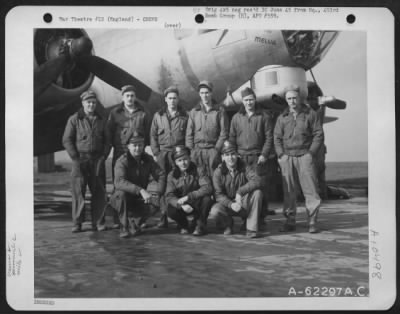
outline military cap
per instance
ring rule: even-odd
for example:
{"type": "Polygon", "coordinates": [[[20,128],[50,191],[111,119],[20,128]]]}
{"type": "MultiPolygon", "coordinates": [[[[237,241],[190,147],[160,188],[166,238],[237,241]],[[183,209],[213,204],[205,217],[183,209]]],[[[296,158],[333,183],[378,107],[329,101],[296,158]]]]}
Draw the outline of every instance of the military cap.
{"type": "Polygon", "coordinates": [[[136,93],[136,88],[132,85],[126,85],[122,87],[121,90],[122,94],[123,94],[129,91],[132,91],[136,93]]]}
{"type": "Polygon", "coordinates": [[[223,154],[234,153],[238,152],[237,151],[236,145],[232,142],[227,140],[227,141],[224,142],[223,145],[221,152],[223,154]]]}
{"type": "Polygon", "coordinates": [[[255,96],[253,97],[256,98],[255,92],[249,87],[244,88],[241,92],[241,96],[242,98],[246,97],[250,95],[251,95],[255,96]]]}
{"type": "Polygon", "coordinates": [[[144,138],[142,134],[136,131],[134,131],[130,137],[127,143],[127,144],[131,144],[142,143],[144,142],[144,138]]]}
{"type": "Polygon", "coordinates": [[[80,96],[81,100],[84,101],[90,99],[97,99],[97,97],[95,93],[96,92],[94,92],[90,90],[83,92],[80,96]]]}
{"type": "Polygon", "coordinates": [[[177,87],[175,86],[172,86],[168,87],[168,88],[164,90],[164,96],[165,98],[168,94],[169,93],[176,93],[179,97],[179,91],[177,87]]]}
{"type": "Polygon", "coordinates": [[[173,153],[173,159],[175,160],[185,155],[190,156],[190,149],[183,145],[179,145],[175,147],[173,153]]]}
{"type": "Polygon", "coordinates": [[[206,80],[204,80],[200,82],[198,86],[198,90],[200,90],[200,88],[205,87],[209,89],[211,92],[213,89],[213,84],[210,82],[206,80]]]}
{"type": "Polygon", "coordinates": [[[297,85],[293,84],[293,85],[286,86],[284,89],[285,94],[290,91],[294,91],[298,93],[300,92],[300,87],[297,85]]]}

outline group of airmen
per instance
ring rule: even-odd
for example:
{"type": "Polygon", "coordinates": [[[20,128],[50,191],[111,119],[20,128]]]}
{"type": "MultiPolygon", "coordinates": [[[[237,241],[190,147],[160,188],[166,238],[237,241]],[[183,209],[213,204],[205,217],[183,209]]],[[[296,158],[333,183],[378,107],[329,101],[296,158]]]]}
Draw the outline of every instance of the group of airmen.
{"type": "Polygon", "coordinates": [[[110,204],[114,211],[114,227],[120,229],[120,237],[124,238],[141,233],[147,219],[158,211],[162,212],[157,228],[168,228],[168,217],[176,222],[181,234],[203,235],[207,233],[207,220],[216,220],[217,229],[227,235],[233,234],[233,216],[240,216],[243,222],[241,228],[250,239],[258,237],[268,211],[268,189],[272,156],[276,155],[281,169],[284,197],[283,212],[286,220],[279,231],[286,232],[296,230],[296,201],[298,195],[296,185],[300,184],[305,200],[310,234],[318,231],[317,220],[321,199],[319,195],[315,159],[323,144],[324,136],[321,122],[317,113],[301,102],[299,87],[292,84],[285,89],[285,96],[288,106],[274,123],[271,114],[257,105],[255,92],[248,86],[241,91],[242,105],[230,122],[224,107],[215,103],[212,96],[213,84],[208,81],[201,81],[198,86],[200,102],[188,113],[179,104],[179,89],[173,85],[164,91],[165,106],[155,114],[152,120],[136,99],[136,88],[130,84],[121,88],[122,103],[113,108],[106,119],[96,110],[97,95],[89,90],[81,94],[82,108],[68,119],[63,138],[63,144],[72,160],[72,232],[80,232],[84,221],[85,195],[87,185],[91,192],[91,213],[93,230],[106,231],[105,216],[106,209],[110,204]],[[105,161],[113,148],[112,168],[113,190],[108,200],[105,184],[105,161]],[[144,151],[147,144],[151,147],[152,155],[144,151]]]}

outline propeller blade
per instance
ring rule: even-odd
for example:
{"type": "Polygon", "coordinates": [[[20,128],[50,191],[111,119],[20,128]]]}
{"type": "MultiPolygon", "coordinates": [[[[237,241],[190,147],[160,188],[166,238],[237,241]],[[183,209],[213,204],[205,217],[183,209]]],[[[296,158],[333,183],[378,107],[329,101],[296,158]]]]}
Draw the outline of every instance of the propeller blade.
{"type": "Polygon", "coordinates": [[[118,89],[125,85],[132,85],[136,87],[137,91],[136,95],[140,100],[147,101],[150,97],[152,90],[148,86],[137,79],[127,72],[110,62],[97,56],[83,56],[76,59],[77,64],[91,72],[99,78],[108,84],[118,89]]]}
{"type": "Polygon", "coordinates": [[[49,85],[57,79],[61,73],[65,70],[69,63],[68,56],[64,55],[61,55],[56,58],[48,60],[48,61],[41,65],[39,67],[34,73],[34,98],[36,99],[41,93],[47,89],[49,85]]]}
{"type": "Polygon", "coordinates": [[[330,100],[330,99],[324,101],[323,104],[327,107],[331,109],[342,110],[346,108],[346,102],[339,99],[334,98],[330,100]]]}
{"type": "Polygon", "coordinates": [[[339,117],[334,117],[326,116],[325,115],[323,123],[325,123],[323,124],[333,122],[339,119],[337,118],[339,117]]]}

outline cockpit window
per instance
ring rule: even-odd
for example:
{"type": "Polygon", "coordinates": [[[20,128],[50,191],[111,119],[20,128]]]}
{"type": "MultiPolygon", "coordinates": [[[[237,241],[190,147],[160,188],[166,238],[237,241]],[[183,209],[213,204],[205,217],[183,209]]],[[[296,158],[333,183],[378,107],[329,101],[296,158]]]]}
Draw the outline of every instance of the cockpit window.
{"type": "Polygon", "coordinates": [[[293,30],[282,31],[288,49],[293,61],[307,70],[312,67],[320,61],[336,38],[339,32],[335,31],[315,31],[293,30]]]}

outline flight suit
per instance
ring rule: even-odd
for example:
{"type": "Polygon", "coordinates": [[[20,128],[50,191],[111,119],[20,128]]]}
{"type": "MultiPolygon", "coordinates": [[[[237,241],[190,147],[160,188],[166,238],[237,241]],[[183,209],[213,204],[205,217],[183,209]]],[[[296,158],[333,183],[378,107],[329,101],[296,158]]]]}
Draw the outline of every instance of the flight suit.
{"type": "Polygon", "coordinates": [[[300,110],[296,117],[287,109],[278,117],[274,131],[274,137],[275,149],[278,156],[278,161],[282,171],[284,194],[284,205],[283,212],[285,216],[293,220],[296,215],[296,198],[297,200],[296,185],[299,182],[305,198],[305,203],[308,216],[310,220],[316,221],[321,201],[318,191],[318,182],[316,174],[315,164],[313,158],[322,144],[324,136],[321,124],[316,113],[306,106],[302,105],[300,110]]]}
{"type": "MultiPolygon", "coordinates": [[[[144,135],[145,139],[145,145],[149,143],[148,137],[150,126],[149,118],[143,107],[139,103],[135,102],[135,108],[131,114],[125,107],[124,103],[119,104],[116,108],[112,109],[107,120],[107,127],[106,129],[112,145],[114,149],[113,151],[112,166],[112,180],[115,181],[115,175],[114,171],[116,162],[120,156],[127,152],[127,148],[126,144],[133,132],[136,131],[144,135]]],[[[117,213],[114,213],[114,224],[117,225],[119,219],[117,213]]]]}
{"type": "Polygon", "coordinates": [[[104,213],[106,202],[105,177],[104,161],[108,156],[110,149],[109,139],[105,131],[106,121],[100,114],[96,113],[92,120],[87,116],[81,108],[80,110],[69,118],[63,136],[63,145],[73,161],[72,167],[71,178],[72,206],[72,218],[74,226],[80,227],[84,220],[85,199],[86,187],[88,185],[91,192],[91,210],[92,224],[94,228],[105,226],[104,213]]]}
{"type": "Polygon", "coordinates": [[[273,132],[272,121],[269,114],[265,111],[257,107],[253,115],[249,118],[243,105],[238,112],[233,116],[230,127],[229,140],[237,145],[238,152],[246,165],[252,167],[262,179],[264,181],[263,198],[263,213],[261,213],[261,218],[263,218],[267,215],[268,207],[268,184],[267,179],[269,178],[268,173],[268,160],[273,144],[273,132]],[[263,155],[266,160],[264,164],[257,164],[260,155],[263,155]]]}
{"type": "Polygon", "coordinates": [[[233,220],[232,216],[239,216],[246,220],[246,226],[247,230],[257,232],[258,230],[258,222],[262,207],[262,196],[263,183],[261,177],[257,175],[253,168],[244,164],[239,158],[237,162],[237,169],[231,174],[224,161],[216,170],[213,176],[213,183],[215,192],[216,202],[211,209],[209,218],[217,219],[221,219],[226,227],[233,227],[233,220]],[[231,206],[235,201],[236,194],[242,195],[242,209],[238,212],[232,211],[231,206]]]}
{"type": "Polygon", "coordinates": [[[127,142],[134,131],[141,133],[145,138],[145,146],[149,144],[149,140],[148,136],[150,128],[150,122],[149,117],[140,104],[136,102],[135,104],[135,108],[131,114],[122,103],[112,110],[109,115],[107,123],[107,131],[111,140],[111,143],[114,149],[112,162],[113,176],[114,181],[114,172],[115,164],[119,157],[127,151],[127,142]]]}
{"type": "Polygon", "coordinates": [[[220,162],[220,152],[224,141],[228,139],[229,127],[229,121],[226,113],[223,107],[216,104],[215,103],[207,113],[204,106],[200,103],[189,112],[189,118],[186,133],[185,144],[191,151],[191,158],[198,167],[204,167],[206,170],[209,177],[211,178],[214,170],[220,162]]]}
{"type": "MultiPolygon", "coordinates": [[[[150,141],[153,154],[157,157],[157,161],[161,168],[165,171],[166,175],[176,166],[172,157],[173,149],[176,146],[185,144],[185,137],[188,118],[188,114],[179,106],[175,117],[171,117],[167,108],[164,108],[155,114],[152,123],[150,133],[150,141]]],[[[160,200],[160,207],[162,215],[161,218],[161,222],[167,225],[167,203],[164,195],[166,191],[161,191],[162,196],[160,200]]]]}
{"type": "Polygon", "coordinates": [[[120,222],[122,230],[127,230],[133,223],[138,226],[145,222],[147,218],[155,213],[158,209],[156,200],[150,204],[145,204],[141,196],[140,191],[147,188],[151,176],[157,183],[157,191],[154,191],[159,195],[165,188],[165,173],[149,154],[143,153],[138,162],[128,151],[118,159],[115,166],[115,190],[110,199],[111,206],[116,209],[119,214],[120,222]]]}
{"type": "Polygon", "coordinates": [[[168,204],[168,214],[172,219],[176,221],[179,227],[184,229],[188,229],[188,224],[187,215],[193,215],[196,223],[200,228],[204,228],[207,223],[207,219],[211,205],[211,199],[212,189],[211,182],[204,169],[198,168],[192,161],[186,173],[182,173],[178,167],[168,174],[166,193],[166,200],[168,204]],[[187,203],[194,209],[192,213],[186,213],[177,202],[181,198],[187,195],[189,199],[187,203]]]}

